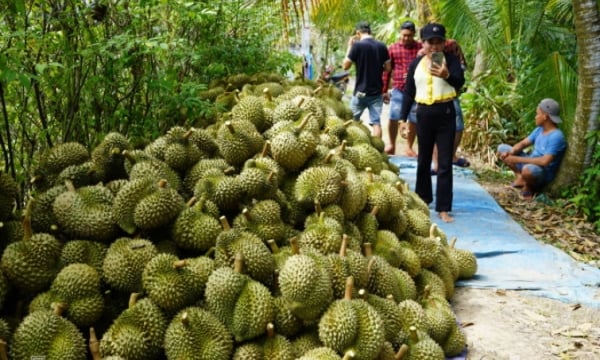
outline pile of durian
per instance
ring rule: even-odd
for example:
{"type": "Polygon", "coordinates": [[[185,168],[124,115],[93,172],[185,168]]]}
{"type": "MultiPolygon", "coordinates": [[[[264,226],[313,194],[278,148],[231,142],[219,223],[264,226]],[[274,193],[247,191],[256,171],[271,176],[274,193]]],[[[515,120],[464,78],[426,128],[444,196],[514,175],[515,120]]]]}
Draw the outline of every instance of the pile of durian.
{"type": "Polygon", "coordinates": [[[334,360],[441,359],[464,352],[466,342],[449,303],[457,280],[472,277],[478,268],[472,252],[457,248],[430,219],[428,206],[407,186],[383,151],[382,140],[371,136],[368,127],[354,121],[337,88],[279,81],[247,82],[236,92],[216,90],[210,95],[222,110],[211,125],[202,128],[175,126],[140,149],[118,132],[107,134],[98,146],[90,150],[78,143],[60,143],[41,154],[31,182],[34,192],[21,213],[14,209],[19,193],[17,184],[8,174],[0,174],[0,236],[2,255],[0,263],[0,359],[28,360],[111,359],[141,360],[164,359],[334,360]]]}

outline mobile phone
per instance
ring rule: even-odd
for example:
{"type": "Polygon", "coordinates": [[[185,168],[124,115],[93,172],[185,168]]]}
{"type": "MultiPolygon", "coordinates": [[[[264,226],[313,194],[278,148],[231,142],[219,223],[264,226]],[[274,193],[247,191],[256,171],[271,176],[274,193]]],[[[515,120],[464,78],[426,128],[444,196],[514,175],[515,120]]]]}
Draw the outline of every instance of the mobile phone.
{"type": "Polygon", "coordinates": [[[432,62],[432,63],[438,65],[436,66],[441,66],[444,60],[444,56],[443,52],[433,52],[431,56],[432,62]]]}

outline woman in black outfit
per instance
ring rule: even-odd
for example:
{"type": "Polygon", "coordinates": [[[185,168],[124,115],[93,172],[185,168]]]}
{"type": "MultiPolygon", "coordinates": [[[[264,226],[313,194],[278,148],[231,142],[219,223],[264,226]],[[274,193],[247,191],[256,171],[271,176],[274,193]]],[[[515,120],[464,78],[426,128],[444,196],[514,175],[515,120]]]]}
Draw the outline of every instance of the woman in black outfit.
{"type": "Polygon", "coordinates": [[[445,222],[454,221],[449,213],[452,209],[453,185],[452,162],[454,137],[456,126],[456,114],[453,101],[459,93],[459,89],[465,84],[464,74],[459,58],[451,54],[444,54],[445,30],[443,24],[431,23],[422,28],[420,34],[425,54],[416,58],[411,64],[408,71],[405,95],[401,110],[401,121],[405,121],[413,103],[417,102],[417,119],[418,159],[416,185],[415,191],[428,205],[433,201],[431,171],[431,164],[434,145],[438,146],[438,162],[435,210],[439,213],[440,218],[445,222]],[[432,60],[432,53],[442,53],[440,65],[432,60]]]}

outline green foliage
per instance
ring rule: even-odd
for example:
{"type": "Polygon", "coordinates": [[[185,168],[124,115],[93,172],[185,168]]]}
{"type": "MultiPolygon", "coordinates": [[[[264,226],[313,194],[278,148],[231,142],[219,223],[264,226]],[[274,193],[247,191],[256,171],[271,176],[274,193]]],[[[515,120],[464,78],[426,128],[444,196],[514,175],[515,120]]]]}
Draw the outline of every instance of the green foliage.
{"type": "Polygon", "coordinates": [[[588,221],[594,224],[597,232],[600,232],[600,141],[600,131],[597,131],[588,139],[596,144],[590,168],[585,169],[581,177],[578,186],[567,188],[561,196],[568,198],[586,217],[588,221]]]}
{"type": "MultiPolygon", "coordinates": [[[[91,148],[108,132],[116,131],[133,138],[153,139],[173,125],[206,125],[215,119],[213,104],[199,98],[198,94],[209,87],[214,79],[240,73],[252,74],[264,71],[286,74],[296,61],[282,41],[283,26],[280,20],[279,8],[267,2],[252,3],[244,0],[196,1],[198,2],[149,0],[139,2],[111,1],[92,2],[84,1],[51,2],[34,0],[0,3],[0,69],[1,121],[0,142],[5,168],[11,169],[31,169],[36,154],[58,142],[77,141],[91,148]]],[[[28,178],[29,174],[16,174],[20,178],[28,178]]]]}

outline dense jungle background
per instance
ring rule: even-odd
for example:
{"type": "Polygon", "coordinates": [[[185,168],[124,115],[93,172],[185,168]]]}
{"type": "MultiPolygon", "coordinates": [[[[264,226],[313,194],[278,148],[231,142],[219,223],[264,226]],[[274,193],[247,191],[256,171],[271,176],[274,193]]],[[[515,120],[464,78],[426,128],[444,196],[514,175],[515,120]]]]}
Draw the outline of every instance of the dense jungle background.
{"type": "Polygon", "coordinates": [[[176,125],[203,127],[210,126],[221,109],[208,90],[223,85],[225,92],[235,90],[230,78],[238,74],[279,73],[291,79],[299,77],[306,40],[303,36],[308,31],[317,77],[325,65],[339,65],[346,50],[346,42],[357,20],[370,21],[377,38],[389,44],[396,41],[400,22],[410,19],[420,25],[433,20],[445,23],[452,37],[458,40],[468,57],[468,88],[461,98],[467,120],[463,150],[479,155],[489,166],[495,166],[494,147],[501,142],[514,142],[532,130],[535,106],[542,97],[553,97],[561,103],[564,122],[561,127],[568,137],[569,149],[558,178],[549,194],[568,202],[570,209],[600,230],[600,152],[598,122],[600,103],[600,19],[598,0],[523,0],[509,1],[451,0],[434,2],[423,0],[392,1],[388,0],[265,0],[179,1],[144,0],[137,2],[114,0],[1,0],[0,5],[0,144],[2,169],[20,183],[22,207],[31,191],[30,178],[41,153],[55,144],[76,140],[92,150],[110,131],[119,131],[141,147],[176,125]]]}

